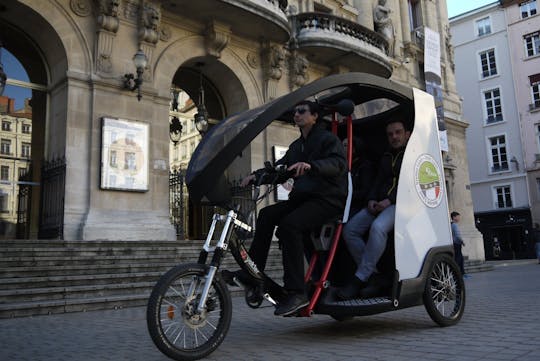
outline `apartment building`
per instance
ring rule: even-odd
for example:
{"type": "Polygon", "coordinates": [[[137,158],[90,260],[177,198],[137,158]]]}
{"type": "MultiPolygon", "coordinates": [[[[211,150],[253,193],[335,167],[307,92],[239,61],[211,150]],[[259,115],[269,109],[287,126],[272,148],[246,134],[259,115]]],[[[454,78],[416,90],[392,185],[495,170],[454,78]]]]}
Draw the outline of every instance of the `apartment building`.
{"type": "Polygon", "coordinates": [[[540,66],[537,56],[540,45],[538,38],[540,23],[536,10],[536,0],[522,2],[512,1],[498,1],[450,19],[450,26],[455,54],[455,69],[457,89],[462,99],[463,117],[471,123],[466,133],[466,139],[471,185],[471,189],[476,226],[483,234],[486,259],[532,258],[535,239],[534,223],[540,223],[540,215],[535,210],[535,205],[540,202],[540,181],[537,170],[536,154],[540,153],[540,129],[537,125],[540,119],[535,107],[535,96],[538,97],[538,73],[540,66]]]}

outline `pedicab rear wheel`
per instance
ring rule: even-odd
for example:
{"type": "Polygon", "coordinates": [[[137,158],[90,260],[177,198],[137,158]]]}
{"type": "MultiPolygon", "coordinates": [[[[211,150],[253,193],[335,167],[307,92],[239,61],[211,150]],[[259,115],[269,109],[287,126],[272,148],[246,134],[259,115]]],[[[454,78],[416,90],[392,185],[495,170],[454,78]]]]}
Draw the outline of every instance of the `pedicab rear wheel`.
{"type": "Polygon", "coordinates": [[[195,360],[205,357],[216,349],[224,339],[230,326],[232,311],[231,297],[227,287],[223,280],[217,276],[213,279],[205,306],[201,313],[197,309],[209,267],[199,264],[186,264],[175,267],[162,276],[155,285],[148,302],[147,311],[147,327],[153,341],[159,350],[169,357],[176,360],[195,360]]]}
{"type": "Polygon", "coordinates": [[[425,286],[423,297],[424,305],[428,314],[434,322],[443,327],[454,325],[460,320],[464,312],[465,304],[465,288],[463,278],[458,266],[452,257],[446,254],[442,254],[435,257],[431,264],[425,286]]]}

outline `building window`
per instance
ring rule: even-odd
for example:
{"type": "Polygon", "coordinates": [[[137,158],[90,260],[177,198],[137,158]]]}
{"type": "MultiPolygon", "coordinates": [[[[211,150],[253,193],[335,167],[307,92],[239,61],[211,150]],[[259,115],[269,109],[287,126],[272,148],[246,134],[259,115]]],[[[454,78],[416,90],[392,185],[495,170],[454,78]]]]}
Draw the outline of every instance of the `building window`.
{"type": "Polygon", "coordinates": [[[2,121],[2,131],[11,131],[11,122],[7,121],[2,121]]]}
{"type": "Polygon", "coordinates": [[[117,155],[117,151],[115,150],[111,150],[110,153],[110,158],[109,162],[111,167],[116,168],[118,165],[117,155]]]}
{"type": "Polygon", "coordinates": [[[529,76],[531,90],[531,94],[532,102],[529,107],[531,111],[540,109],[540,73],[529,76]]]}
{"type": "Polygon", "coordinates": [[[491,49],[480,53],[480,58],[482,74],[482,78],[485,78],[490,76],[497,75],[497,69],[496,64],[495,53],[494,49],[491,49]]]}
{"type": "Polygon", "coordinates": [[[477,33],[478,36],[483,36],[491,33],[491,22],[489,17],[485,17],[476,21],[476,25],[477,33]]]}
{"type": "Polygon", "coordinates": [[[420,0],[410,0],[408,1],[409,9],[409,15],[410,27],[413,31],[423,25],[422,20],[422,15],[421,4],[420,0]]]}
{"type": "Polygon", "coordinates": [[[521,18],[526,18],[537,14],[537,9],[536,0],[528,0],[530,1],[526,1],[519,4],[520,8],[521,18]]]}
{"type": "Polygon", "coordinates": [[[19,178],[17,179],[22,179],[25,175],[26,177],[27,172],[28,172],[27,168],[18,168],[18,176],[19,178]]]}
{"type": "Polygon", "coordinates": [[[524,36],[524,42],[526,54],[527,57],[535,56],[540,54],[540,32],[536,32],[534,33],[528,34],[524,36]]]}
{"type": "Polygon", "coordinates": [[[7,139],[1,139],[0,144],[0,152],[1,154],[10,155],[11,153],[11,140],[7,139]]]}
{"type": "Polygon", "coordinates": [[[9,212],[8,205],[8,194],[3,192],[4,191],[0,190],[0,212],[4,213],[8,213],[9,212]]]}
{"type": "Polygon", "coordinates": [[[9,179],[9,166],[1,166],[0,169],[0,180],[4,181],[8,181],[9,179]]]}
{"type": "Polygon", "coordinates": [[[486,124],[492,124],[498,122],[503,121],[502,107],[501,102],[500,90],[498,88],[490,90],[484,92],[484,96],[486,113],[486,124]]]}
{"type": "Polygon", "coordinates": [[[135,153],[131,152],[125,152],[125,169],[132,170],[136,170],[136,157],[135,153]]]}
{"type": "Polygon", "coordinates": [[[27,124],[23,124],[22,127],[22,133],[26,134],[30,134],[31,132],[31,125],[27,124]]]}
{"type": "Polygon", "coordinates": [[[495,187],[495,195],[496,199],[495,200],[496,208],[511,208],[512,206],[511,189],[510,185],[507,185],[503,186],[495,187]]]}
{"type": "Polygon", "coordinates": [[[495,172],[506,171],[509,169],[507,157],[507,151],[505,141],[505,135],[489,138],[491,154],[491,158],[492,162],[491,172],[495,172]]]}
{"type": "Polygon", "coordinates": [[[31,155],[31,145],[28,143],[22,143],[21,148],[21,156],[29,158],[31,155]]]}

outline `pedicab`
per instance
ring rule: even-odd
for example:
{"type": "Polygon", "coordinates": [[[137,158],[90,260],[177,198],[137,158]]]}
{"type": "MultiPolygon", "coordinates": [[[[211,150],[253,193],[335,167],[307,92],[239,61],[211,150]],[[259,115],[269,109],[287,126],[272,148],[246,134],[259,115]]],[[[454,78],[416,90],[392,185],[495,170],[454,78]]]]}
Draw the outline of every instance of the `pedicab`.
{"type": "MultiPolygon", "coordinates": [[[[465,306],[465,290],[463,276],[453,258],[452,240],[436,113],[433,97],[419,89],[405,87],[390,80],[363,73],[347,73],[322,78],[261,106],[231,116],[221,121],[206,134],[194,152],[187,170],[186,183],[192,200],[214,205],[224,210],[215,214],[197,262],[177,265],[160,278],[153,289],[147,307],[147,324],[152,340],[160,351],[174,360],[195,360],[207,356],[222,343],[230,326],[232,314],[231,293],[220,270],[224,256],[230,252],[239,266],[258,282],[233,281],[244,288],[246,303],[256,309],[266,300],[275,305],[287,295],[280,284],[258,269],[246,250],[245,241],[253,235],[253,223],[233,200],[226,170],[258,134],[275,121],[292,122],[294,105],[305,99],[316,100],[323,108],[321,115],[331,131],[348,140],[347,154],[350,171],[353,141],[359,137],[366,143],[367,155],[376,163],[386,146],[385,123],[391,119],[402,119],[411,133],[403,158],[398,186],[394,229],[388,240],[386,249],[377,266],[377,273],[370,278],[368,286],[356,299],[342,300],[336,296],[336,287],[342,286],[354,272],[354,265],[341,237],[342,228],[349,218],[352,190],[350,174],[347,203],[340,219],[332,219],[312,233],[313,245],[305,280],[310,300],[309,305],[299,311],[296,316],[328,315],[338,320],[402,309],[423,304],[430,318],[440,326],[454,325],[462,318],[465,306]]],[[[265,177],[274,176],[274,180],[283,179],[283,169],[277,169],[267,162],[264,169],[265,177]]],[[[259,200],[270,193],[269,188],[260,196],[260,180],[254,189],[254,197],[259,200]]]]}

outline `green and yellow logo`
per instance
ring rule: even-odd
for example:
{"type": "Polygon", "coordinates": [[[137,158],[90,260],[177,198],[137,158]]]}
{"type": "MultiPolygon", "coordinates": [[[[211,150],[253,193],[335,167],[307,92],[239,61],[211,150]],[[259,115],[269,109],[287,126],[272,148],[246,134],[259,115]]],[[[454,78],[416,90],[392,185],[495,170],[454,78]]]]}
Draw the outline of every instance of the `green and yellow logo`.
{"type": "Polygon", "coordinates": [[[434,158],[427,154],[423,154],[416,160],[415,167],[415,184],[417,192],[420,198],[425,205],[431,208],[437,207],[442,202],[443,189],[441,172],[439,167],[434,158]]]}

